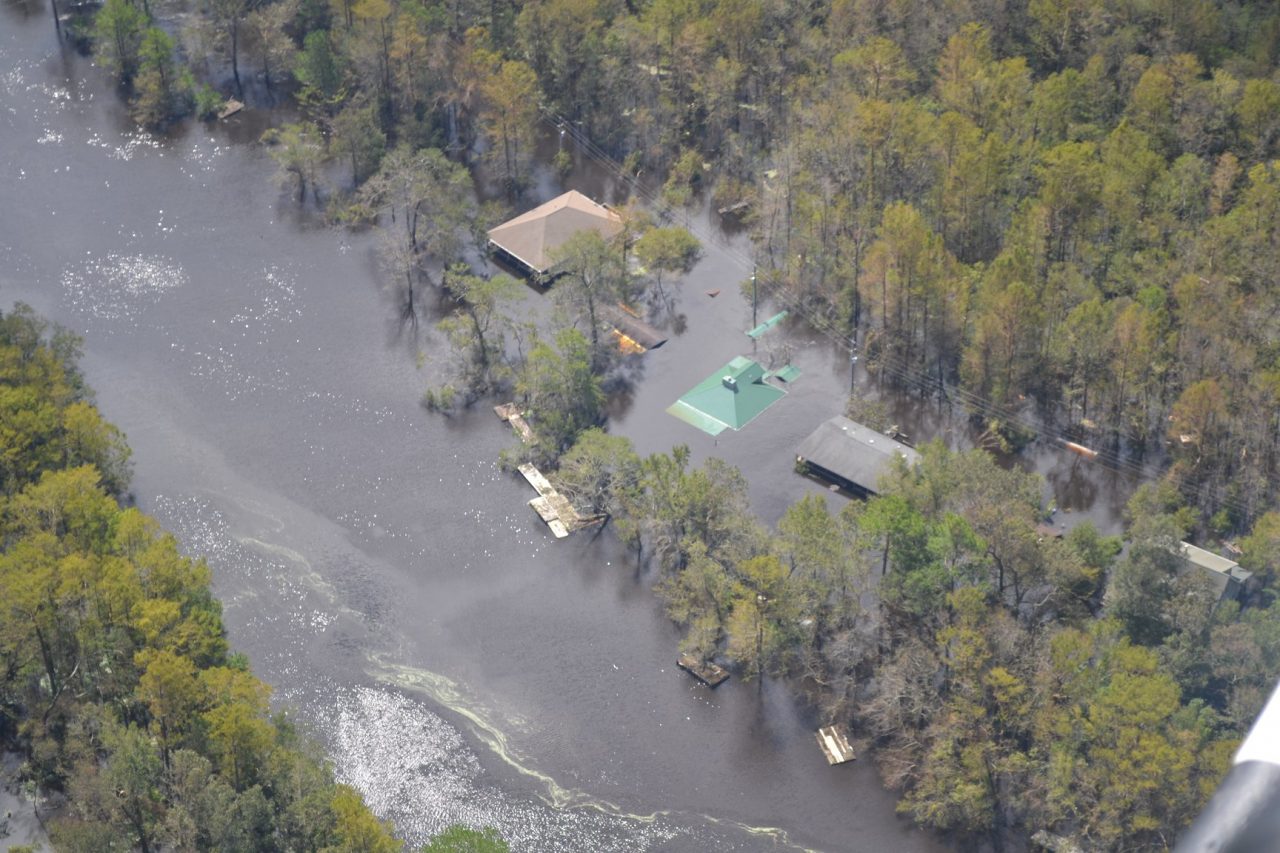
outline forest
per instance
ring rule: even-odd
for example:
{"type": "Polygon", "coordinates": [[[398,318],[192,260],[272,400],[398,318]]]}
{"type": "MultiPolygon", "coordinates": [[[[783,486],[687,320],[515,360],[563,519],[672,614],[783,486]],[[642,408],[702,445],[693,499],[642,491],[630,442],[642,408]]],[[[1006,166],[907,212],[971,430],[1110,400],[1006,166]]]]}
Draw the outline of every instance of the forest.
{"type": "MultiPolygon", "coordinates": [[[[300,121],[271,133],[268,142],[300,199],[323,190],[330,215],[350,222],[389,217],[388,184],[411,189],[428,167],[405,170],[423,156],[464,167],[481,166],[514,203],[528,184],[536,138],[557,129],[614,160],[625,175],[660,176],[658,217],[710,195],[716,206],[741,210],[753,230],[756,259],[770,293],[836,339],[861,348],[881,381],[956,403],[991,425],[993,437],[1015,447],[1043,429],[1085,437],[1116,461],[1169,456],[1169,476],[1219,533],[1243,529],[1275,500],[1277,448],[1274,300],[1280,86],[1276,78],[1280,15],[1271,3],[1242,0],[821,0],[797,4],[778,0],[485,0],[207,0],[107,0],[93,20],[79,19],[77,35],[120,80],[140,121],[159,126],[186,112],[216,113],[224,92],[268,103],[297,102],[300,121]],[[383,192],[356,189],[378,175],[383,192]],[[1265,425],[1232,413],[1267,413],[1265,425]]],[[[447,270],[502,213],[488,204],[464,221],[387,240],[389,279],[429,278],[424,258],[447,270]]],[[[451,176],[454,191],[415,218],[432,222],[473,192],[451,176]]]]}
{"type": "MultiPolygon", "coordinates": [[[[252,675],[245,657],[230,650],[206,564],[182,555],[174,538],[141,512],[123,504],[129,480],[129,450],[120,432],[101,418],[76,364],[79,342],[19,305],[0,318],[0,603],[0,750],[21,755],[24,790],[41,804],[51,840],[58,850],[79,853],[110,851],[311,851],[327,853],[395,853],[405,848],[351,787],[337,783],[319,745],[269,704],[270,687],[252,675]]],[[[423,849],[432,852],[502,853],[507,847],[495,833],[451,826],[423,849]]]]}
{"type": "Polygon", "coordinates": [[[531,411],[540,442],[511,453],[556,466],[555,480],[657,569],[660,594],[692,653],[729,661],[747,678],[788,677],[831,719],[847,722],[868,743],[904,814],[963,843],[1019,846],[1040,830],[1094,849],[1165,850],[1210,794],[1280,667],[1280,628],[1272,590],[1280,556],[1280,352],[1276,326],[1280,252],[1280,9],[1257,0],[728,0],[206,0],[111,0],[75,33],[120,80],[138,121],[160,127],[183,113],[215,114],[225,96],[297,105],[297,119],[263,138],[291,195],[339,223],[378,228],[387,282],[415,321],[425,288],[446,295],[456,309],[441,325],[454,353],[449,375],[424,400],[443,412],[503,389],[531,411]],[[694,469],[684,448],[641,459],[625,440],[602,431],[605,397],[620,363],[598,309],[619,299],[656,305],[698,258],[698,244],[670,221],[685,206],[706,205],[738,215],[749,229],[762,290],[840,346],[858,353],[877,384],[951,406],[974,420],[993,447],[1012,452],[1038,436],[1079,439],[1114,468],[1152,463],[1165,473],[1131,498],[1121,539],[1080,526],[1062,541],[1040,535],[1042,484],[983,453],[928,446],[918,469],[895,471],[876,498],[833,514],[815,497],[794,505],[771,531],[750,515],[741,473],[714,459],[694,469]],[[557,330],[539,330],[513,311],[515,281],[463,263],[483,250],[485,230],[525,202],[537,140],[554,132],[610,161],[638,188],[621,241],[578,238],[563,249],[557,330]],[[1243,605],[1219,601],[1196,574],[1179,573],[1174,551],[1182,539],[1236,542],[1257,583],[1243,605]],[[507,202],[477,202],[477,175],[507,202]]]}

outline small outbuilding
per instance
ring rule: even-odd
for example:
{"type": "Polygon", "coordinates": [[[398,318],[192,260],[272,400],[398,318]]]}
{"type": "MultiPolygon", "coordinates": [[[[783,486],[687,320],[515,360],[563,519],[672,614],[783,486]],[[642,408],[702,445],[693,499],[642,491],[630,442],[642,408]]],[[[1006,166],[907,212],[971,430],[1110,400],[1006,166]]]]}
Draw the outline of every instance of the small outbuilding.
{"type": "Polygon", "coordinates": [[[739,430],[787,393],[783,390],[766,382],[767,374],[760,364],[741,356],[734,359],[697,385],[665,411],[715,437],[727,428],[739,430]]]}
{"type": "Polygon", "coordinates": [[[578,232],[594,231],[607,239],[617,236],[624,228],[621,217],[611,209],[594,201],[576,190],[571,190],[488,231],[489,245],[497,256],[506,263],[532,277],[543,280],[556,276],[554,253],[578,232]]]}
{"type": "Polygon", "coordinates": [[[646,322],[629,309],[622,305],[607,305],[602,308],[603,317],[612,325],[622,351],[632,353],[640,353],[660,347],[667,341],[666,336],[653,326],[646,322]]]}
{"type": "Polygon", "coordinates": [[[909,465],[913,465],[921,458],[916,450],[868,427],[843,416],[836,416],[823,423],[801,443],[797,451],[797,463],[814,475],[857,495],[866,496],[877,494],[879,477],[890,468],[896,456],[904,457],[909,465]]]}
{"type": "Polygon", "coordinates": [[[1207,550],[1198,547],[1184,541],[1179,543],[1178,556],[1182,558],[1184,571],[1199,570],[1207,576],[1220,601],[1225,600],[1242,601],[1252,578],[1252,573],[1240,567],[1238,563],[1207,550]]]}

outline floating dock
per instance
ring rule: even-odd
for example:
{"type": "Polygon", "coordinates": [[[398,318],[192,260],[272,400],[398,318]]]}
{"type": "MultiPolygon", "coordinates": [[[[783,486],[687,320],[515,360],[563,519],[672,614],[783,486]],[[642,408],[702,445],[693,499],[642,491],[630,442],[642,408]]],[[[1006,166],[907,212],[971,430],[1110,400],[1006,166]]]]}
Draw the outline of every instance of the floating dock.
{"type": "Polygon", "coordinates": [[[583,516],[574,508],[569,500],[558,492],[538,469],[531,464],[526,463],[519,466],[518,470],[538,493],[538,497],[532,499],[529,503],[557,538],[565,538],[573,531],[602,522],[603,516],[583,516]]]}
{"type": "Polygon", "coordinates": [[[677,665],[711,688],[715,688],[730,677],[729,671],[709,661],[703,662],[688,654],[679,656],[677,665]]]}
{"type": "Polygon", "coordinates": [[[508,403],[493,407],[496,415],[502,420],[510,424],[524,444],[530,444],[535,440],[535,436],[531,428],[525,420],[522,413],[514,403],[508,403]]]}
{"type": "Polygon", "coordinates": [[[845,730],[842,726],[831,725],[819,729],[816,734],[817,740],[821,749],[829,764],[834,765],[842,764],[854,760],[855,756],[845,730]]]}

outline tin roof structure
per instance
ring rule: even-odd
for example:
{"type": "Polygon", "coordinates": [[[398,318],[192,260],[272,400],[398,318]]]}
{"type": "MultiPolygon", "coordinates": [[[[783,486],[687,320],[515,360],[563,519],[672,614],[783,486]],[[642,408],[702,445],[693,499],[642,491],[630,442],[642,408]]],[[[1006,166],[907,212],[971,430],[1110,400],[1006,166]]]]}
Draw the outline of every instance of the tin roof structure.
{"type": "Polygon", "coordinates": [[[917,451],[883,434],[843,416],[836,416],[826,421],[805,439],[797,450],[798,459],[822,476],[856,492],[876,494],[880,476],[889,468],[895,456],[901,455],[912,465],[920,458],[917,451]]]}
{"type": "Polygon", "coordinates": [[[766,374],[762,365],[744,357],[736,357],[723,367],[702,381],[666,410],[670,414],[714,436],[727,429],[739,430],[773,404],[786,395],[785,391],[765,382],[766,374]]]}
{"type": "Polygon", "coordinates": [[[593,230],[607,239],[619,234],[624,226],[618,214],[575,190],[571,190],[488,231],[489,242],[501,252],[535,275],[547,275],[555,265],[554,251],[580,231],[593,230]]]}
{"type": "Polygon", "coordinates": [[[1179,543],[1178,553],[1188,566],[1194,566],[1205,571],[1210,580],[1210,584],[1221,599],[1238,599],[1252,577],[1252,573],[1244,569],[1236,562],[1184,541],[1179,543]]]}

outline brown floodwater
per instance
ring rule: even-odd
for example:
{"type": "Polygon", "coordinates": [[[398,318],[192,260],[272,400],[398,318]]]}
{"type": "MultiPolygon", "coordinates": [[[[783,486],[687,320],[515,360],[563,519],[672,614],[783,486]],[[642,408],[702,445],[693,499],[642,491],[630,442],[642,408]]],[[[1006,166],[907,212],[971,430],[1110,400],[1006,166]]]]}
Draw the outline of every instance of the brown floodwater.
{"type": "MultiPolygon", "coordinates": [[[[678,634],[650,592],[651,573],[634,567],[610,535],[555,541],[528,508],[529,488],[494,465],[512,435],[485,404],[446,418],[421,408],[421,391],[445,376],[444,341],[429,325],[407,326],[380,280],[373,236],[323,228],[274,183],[272,163],[254,139],[275,116],[252,111],[215,126],[189,124],[160,139],[137,131],[101,71],[57,42],[45,5],[0,5],[0,298],[24,301],[85,337],[84,369],[106,416],[123,427],[135,452],[135,500],[176,534],[186,550],[210,561],[232,642],[331,749],[337,771],[415,843],[452,822],[497,826],[520,851],[939,850],[939,842],[902,821],[868,761],[831,769],[813,742],[816,719],[783,684],[731,681],[712,693],[674,668],[678,634]]],[[[639,359],[614,403],[610,429],[631,437],[643,454],[687,443],[696,460],[718,455],[747,472],[753,506],[767,522],[820,485],[793,473],[794,448],[820,421],[842,410],[852,374],[847,352],[825,337],[789,322],[754,345],[745,335],[753,311],[740,286],[749,276],[750,245],[703,213],[688,220],[708,248],[693,274],[668,289],[670,342],[639,359]],[[710,371],[741,354],[791,361],[803,371],[785,398],[742,431],[712,438],[665,414],[664,409],[710,371]]],[[[1016,460],[1044,475],[1059,506],[1110,529],[1133,482],[1045,445],[1016,460]]],[[[530,200],[547,198],[566,184],[606,200],[625,189],[608,167],[575,148],[575,170],[565,183],[541,171],[530,200]]],[[[910,398],[893,400],[905,431],[963,446],[971,440],[965,421],[910,398]]],[[[528,311],[545,312],[544,295],[528,291],[528,311]]]]}

